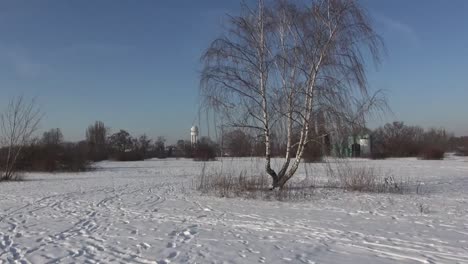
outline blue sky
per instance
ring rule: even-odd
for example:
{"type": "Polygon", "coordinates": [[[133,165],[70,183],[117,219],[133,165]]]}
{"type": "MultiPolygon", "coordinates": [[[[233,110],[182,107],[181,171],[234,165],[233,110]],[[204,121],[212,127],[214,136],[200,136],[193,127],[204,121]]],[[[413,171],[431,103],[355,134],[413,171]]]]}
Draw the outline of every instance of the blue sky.
{"type": "MultiPolygon", "coordinates": [[[[210,42],[222,32],[221,23],[227,13],[237,14],[239,7],[238,1],[201,0],[115,1],[111,0],[89,1],[58,1],[19,1],[0,1],[0,107],[12,96],[22,94],[30,97],[37,96],[45,116],[41,125],[43,129],[60,127],[68,140],[83,140],[85,128],[96,120],[102,120],[114,131],[123,128],[136,135],[145,133],[152,137],[165,136],[171,143],[179,138],[187,138],[190,127],[197,116],[200,55],[210,42]]],[[[384,39],[388,51],[379,69],[370,68],[369,77],[371,88],[386,90],[393,113],[372,122],[373,126],[388,121],[399,120],[424,126],[442,126],[458,134],[468,134],[468,59],[468,1],[462,0],[441,1],[405,0],[384,1],[362,0],[363,4],[373,17],[376,29],[384,39]]]]}

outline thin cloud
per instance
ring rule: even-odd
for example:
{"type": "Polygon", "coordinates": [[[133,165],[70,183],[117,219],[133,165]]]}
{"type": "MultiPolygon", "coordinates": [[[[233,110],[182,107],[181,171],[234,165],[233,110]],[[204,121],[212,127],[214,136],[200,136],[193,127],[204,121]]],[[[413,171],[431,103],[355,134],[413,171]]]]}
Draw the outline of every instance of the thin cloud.
{"type": "Polygon", "coordinates": [[[1,56],[4,60],[4,62],[8,64],[8,67],[12,68],[17,75],[21,78],[36,78],[44,72],[47,67],[43,64],[33,59],[25,52],[18,49],[12,49],[1,47],[0,52],[1,56]]]}
{"type": "Polygon", "coordinates": [[[414,29],[410,26],[401,21],[399,21],[381,14],[376,13],[378,14],[374,14],[374,16],[377,22],[381,24],[385,29],[389,31],[394,32],[405,37],[412,45],[417,46],[418,46],[420,42],[418,37],[414,29]]]}
{"type": "Polygon", "coordinates": [[[75,43],[70,45],[69,45],[57,50],[53,52],[53,55],[60,55],[80,52],[99,53],[112,53],[121,52],[127,50],[131,48],[130,46],[126,45],[111,43],[75,43]]]}
{"type": "Polygon", "coordinates": [[[39,63],[37,63],[25,57],[21,57],[17,56],[16,57],[12,59],[15,69],[18,75],[25,77],[36,77],[40,75],[42,73],[43,67],[44,66],[39,63]]]}

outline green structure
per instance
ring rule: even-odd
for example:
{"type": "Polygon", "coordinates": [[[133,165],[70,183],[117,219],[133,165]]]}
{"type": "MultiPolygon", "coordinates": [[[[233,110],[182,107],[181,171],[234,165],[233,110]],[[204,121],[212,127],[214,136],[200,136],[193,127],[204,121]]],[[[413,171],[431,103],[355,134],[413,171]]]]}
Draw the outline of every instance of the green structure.
{"type": "Polygon", "coordinates": [[[369,134],[357,134],[359,135],[349,136],[342,139],[334,142],[333,146],[333,150],[332,155],[339,157],[369,157],[371,153],[371,138],[369,134]]]}

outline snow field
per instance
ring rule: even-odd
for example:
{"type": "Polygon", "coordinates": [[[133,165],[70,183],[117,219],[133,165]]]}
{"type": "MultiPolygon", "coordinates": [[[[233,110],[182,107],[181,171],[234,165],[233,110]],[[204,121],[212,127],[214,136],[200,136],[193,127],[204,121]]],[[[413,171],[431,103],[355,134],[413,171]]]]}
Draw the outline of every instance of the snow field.
{"type": "MultiPolygon", "coordinates": [[[[381,161],[353,160],[355,164],[375,167],[399,177],[406,177],[422,185],[422,194],[381,194],[346,192],[340,190],[316,189],[311,200],[296,202],[285,202],[219,198],[201,195],[192,187],[204,164],[188,160],[152,160],[141,162],[105,162],[97,164],[97,170],[84,173],[28,174],[25,181],[0,183],[0,263],[277,263],[468,263],[468,159],[452,157],[443,161],[424,161],[413,159],[393,159],[381,161]]],[[[206,172],[218,170],[234,171],[246,168],[253,173],[261,173],[263,161],[255,159],[225,159],[221,161],[206,163],[206,172]]],[[[308,171],[318,182],[327,180],[323,164],[314,164],[308,171]]],[[[296,180],[305,178],[305,171],[302,166],[296,180]]]]}

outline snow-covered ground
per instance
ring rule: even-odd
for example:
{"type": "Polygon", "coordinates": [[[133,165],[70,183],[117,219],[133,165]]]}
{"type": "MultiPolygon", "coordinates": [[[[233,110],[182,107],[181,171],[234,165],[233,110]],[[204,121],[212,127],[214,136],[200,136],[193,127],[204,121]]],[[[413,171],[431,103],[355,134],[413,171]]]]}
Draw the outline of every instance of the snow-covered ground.
{"type": "MultiPolygon", "coordinates": [[[[219,198],[200,194],[192,187],[204,164],[186,160],[156,160],[126,163],[108,162],[99,163],[97,171],[75,174],[27,174],[26,181],[0,183],[0,263],[258,263],[468,263],[468,159],[453,157],[443,161],[424,161],[413,159],[397,159],[382,161],[353,160],[352,163],[361,163],[391,172],[395,177],[406,177],[415,182],[422,182],[422,194],[371,194],[320,189],[315,191],[312,199],[298,202],[285,202],[219,198]]],[[[207,170],[215,168],[247,168],[260,171],[264,163],[254,159],[225,160],[207,164],[207,170]]],[[[308,172],[319,178],[324,176],[323,165],[317,164],[308,172]]],[[[302,166],[298,177],[306,175],[302,166]]]]}

